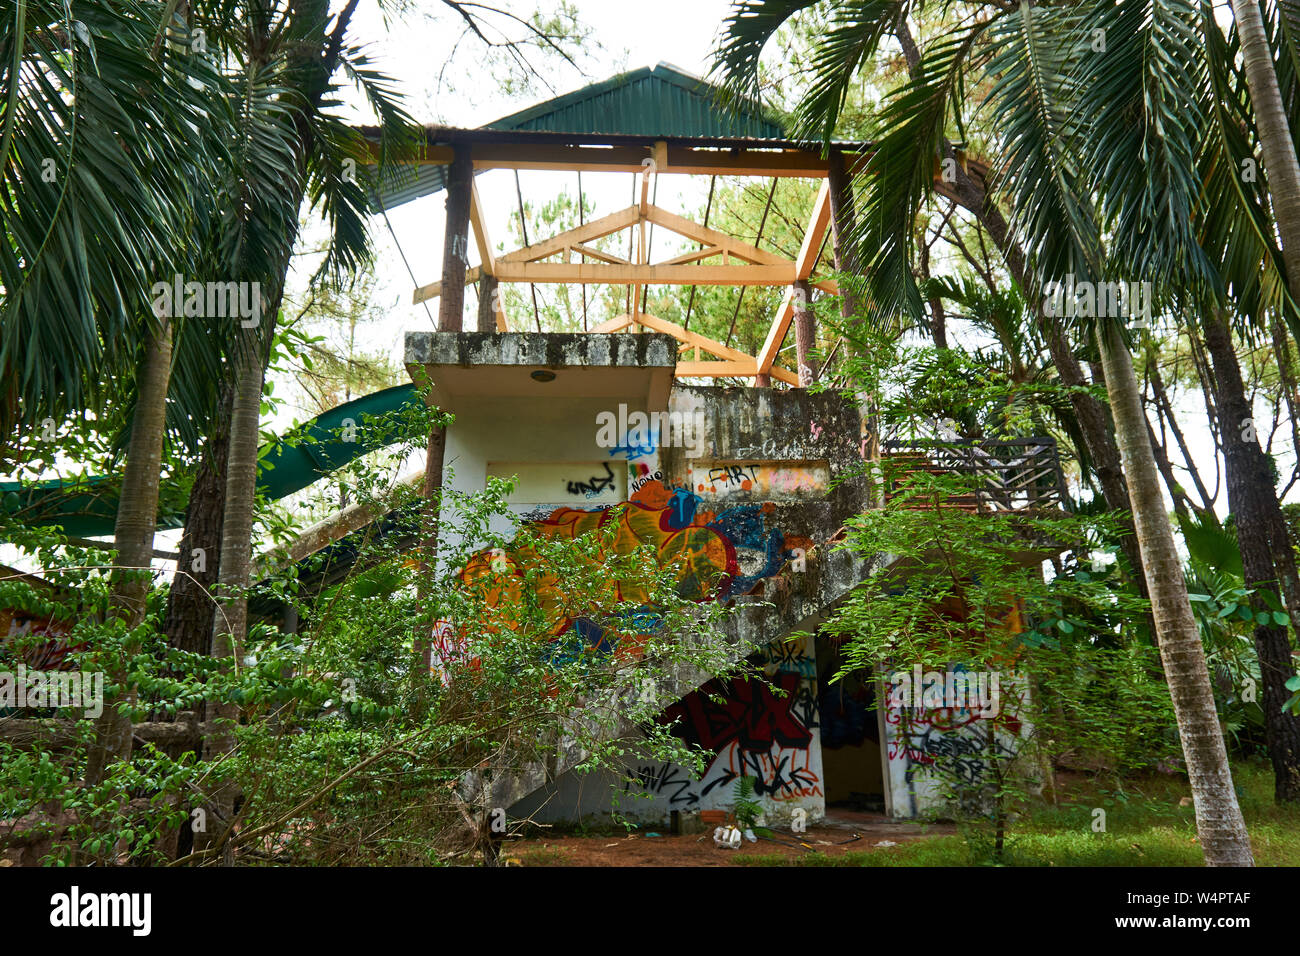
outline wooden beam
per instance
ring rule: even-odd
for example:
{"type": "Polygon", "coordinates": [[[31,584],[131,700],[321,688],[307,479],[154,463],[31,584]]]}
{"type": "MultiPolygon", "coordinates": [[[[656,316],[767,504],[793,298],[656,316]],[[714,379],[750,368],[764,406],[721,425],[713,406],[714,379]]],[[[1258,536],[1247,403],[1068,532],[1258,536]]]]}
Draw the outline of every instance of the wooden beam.
{"type": "Polygon", "coordinates": [[[546,258],[571,248],[576,244],[586,244],[638,223],[640,217],[638,206],[631,206],[545,240],[496,258],[498,263],[526,263],[546,258]]]}
{"type": "MultiPolygon", "coordinates": [[[[641,176],[641,188],[637,228],[638,232],[637,263],[643,265],[648,263],[649,259],[646,230],[647,213],[649,206],[649,194],[650,172],[653,167],[653,161],[644,167],[641,176]]],[[[633,284],[631,291],[631,311],[635,319],[640,315],[642,308],[642,296],[643,284],[638,282],[633,284]]]]}
{"type": "Polygon", "coordinates": [[[629,265],[634,264],[629,260],[619,256],[608,253],[582,243],[576,243],[570,247],[572,251],[610,264],[629,265]]]}
{"type": "Polygon", "coordinates": [[[651,285],[693,285],[776,286],[789,284],[795,279],[793,262],[771,265],[745,265],[731,266],[709,265],[617,265],[598,263],[552,263],[508,261],[501,256],[497,261],[498,278],[502,281],[514,282],[630,285],[636,283],[651,285]]]}
{"type": "MultiPolygon", "coordinates": [[[[679,361],[676,366],[675,377],[681,378],[698,377],[756,377],[759,373],[754,359],[743,362],[737,361],[679,361]]],[[[774,366],[767,373],[773,378],[791,385],[798,385],[798,376],[786,368],[774,366]]]]}
{"type": "MultiPolygon", "coordinates": [[[[823,182],[815,200],[812,214],[795,262],[796,281],[808,279],[814,269],[824,236],[831,219],[831,191],[829,182],[823,182]]],[[[758,355],[758,367],[760,372],[767,372],[771,369],[795,314],[796,297],[806,295],[807,283],[799,287],[793,286],[787,290],[763,345],[758,355]]],[[[824,287],[823,283],[817,283],[817,287],[824,287]]]]}
{"type": "Polygon", "coordinates": [[[651,155],[650,149],[642,146],[616,146],[608,147],[537,143],[527,144],[477,143],[474,150],[475,170],[486,170],[490,169],[633,172],[641,172],[643,160],[651,155]]]}
{"type": "Polygon", "coordinates": [[[631,324],[632,324],[632,316],[625,313],[601,323],[591,330],[592,333],[611,333],[619,331],[631,324]]]}
{"type": "Polygon", "coordinates": [[[817,152],[798,150],[765,150],[761,149],[733,150],[692,147],[675,147],[670,145],[667,150],[666,172],[699,175],[742,175],[772,177],[820,178],[826,175],[827,163],[817,152]]]}
{"type": "Polygon", "coordinates": [[[680,342],[702,349],[721,359],[745,362],[754,361],[754,357],[718,341],[688,330],[677,324],[646,313],[637,316],[638,322],[646,327],[672,336],[680,342]]]}
{"type": "Polygon", "coordinates": [[[724,252],[751,263],[772,265],[781,264],[793,265],[792,261],[744,242],[717,230],[697,224],[693,221],[669,212],[657,206],[650,205],[645,214],[647,219],[675,233],[705,244],[718,246],[724,252]]]}
{"type": "Polygon", "coordinates": [[[495,274],[495,258],[482,213],[482,209],[476,184],[471,178],[470,193],[470,222],[474,232],[483,270],[490,275],[495,274]]]}
{"type": "MultiPolygon", "coordinates": [[[[415,289],[413,297],[413,304],[417,304],[440,296],[443,283],[438,281],[415,289]]],[[[473,267],[465,271],[465,285],[478,281],[482,273],[480,267],[473,267]]]]}
{"type": "Polygon", "coordinates": [[[765,371],[771,368],[782,343],[788,332],[789,326],[793,318],[795,289],[792,285],[787,290],[777,311],[776,318],[757,357],[759,369],[765,371]]]}
{"type": "Polygon", "coordinates": [[[813,211],[808,227],[804,235],[800,250],[795,259],[797,279],[804,280],[810,277],[817,263],[817,259],[831,216],[830,191],[829,182],[823,181],[814,202],[813,211]]]}
{"type": "MultiPolygon", "coordinates": [[[[660,141],[651,146],[605,146],[531,142],[499,143],[475,142],[473,146],[475,171],[492,169],[639,172],[643,169],[642,161],[647,158],[655,159],[655,169],[660,172],[696,175],[820,178],[826,175],[828,165],[816,150],[752,148],[748,149],[675,146],[660,141]]],[[[452,160],[453,146],[441,144],[423,147],[413,156],[403,156],[401,162],[423,165],[448,165],[452,160]]],[[[371,158],[378,159],[378,144],[368,144],[371,158]]]]}
{"type": "Polygon", "coordinates": [[[667,259],[655,264],[656,265],[670,265],[685,264],[698,261],[702,259],[721,254],[722,250],[720,246],[706,246],[705,248],[691,252],[684,253],[680,255],[667,259]]]}

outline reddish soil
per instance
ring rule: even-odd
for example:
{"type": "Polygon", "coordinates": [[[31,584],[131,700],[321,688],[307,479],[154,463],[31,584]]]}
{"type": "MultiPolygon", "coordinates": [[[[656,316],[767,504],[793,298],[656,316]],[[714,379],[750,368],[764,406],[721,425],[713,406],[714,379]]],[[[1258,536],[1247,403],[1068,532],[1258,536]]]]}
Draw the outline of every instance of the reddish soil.
{"type": "Polygon", "coordinates": [[[601,836],[576,836],[557,832],[513,841],[503,851],[512,866],[733,866],[746,856],[779,856],[789,858],[815,853],[836,856],[849,852],[890,853],[889,843],[897,845],[955,832],[951,826],[920,826],[916,824],[893,822],[883,815],[838,811],[825,822],[810,826],[804,834],[793,834],[787,829],[772,830],[771,839],[760,838],[756,843],[743,842],[737,851],[714,846],[711,826],[705,834],[675,835],[668,832],[640,830],[629,834],[613,833],[601,836]]]}

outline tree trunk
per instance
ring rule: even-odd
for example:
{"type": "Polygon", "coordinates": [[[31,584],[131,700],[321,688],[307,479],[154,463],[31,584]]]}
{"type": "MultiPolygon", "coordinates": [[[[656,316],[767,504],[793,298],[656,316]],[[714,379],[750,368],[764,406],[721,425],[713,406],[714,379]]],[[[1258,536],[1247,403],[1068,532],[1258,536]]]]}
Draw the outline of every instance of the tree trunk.
{"type": "Polygon", "coordinates": [[[1160,488],[1130,354],[1117,329],[1099,325],[1097,335],[1147,582],[1151,597],[1162,662],[1169,687],[1193,794],[1199,838],[1206,863],[1212,866],[1252,866],[1254,862],[1247,833],[1235,793],[1200,636],[1188,598],[1180,560],[1160,488]]]}
{"type": "MultiPolygon", "coordinates": [[[[167,395],[172,363],[172,320],[164,318],[159,320],[146,344],[136,381],[137,397],[115,523],[116,577],[112,599],[116,614],[128,629],[137,627],[144,620],[145,604],[151,583],[151,563],[156,526],[167,395]]],[[[96,721],[96,739],[89,752],[85,780],[88,785],[100,783],[110,762],[130,759],[132,750],[131,719],[117,711],[117,700],[134,700],[134,688],[123,687],[115,699],[107,700],[102,713],[96,721]]],[[[115,683],[125,682],[125,660],[122,668],[108,677],[115,683]]]]}
{"type": "Polygon", "coordinates": [[[178,571],[169,593],[163,627],[171,647],[190,652],[207,654],[210,650],[216,606],[215,591],[219,571],[222,527],[226,497],[226,468],[234,391],[233,383],[225,382],[220,389],[216,418],[192,487],[186,513],[184,532],[179,545],[178,571]]]}
{"type": "Polygon", "coordinates": [[[797,369],[800,387],[808,388],[815,384],[817,378],[815,364],[812,354],[816,347],[816,321],[811,306],[811,285],[805,280],[799,280],[794,283],[795,287],[793,320],[796,342],[797,369]]]}
{"type": "MultiPolygon", "coordinates": [[[[1278,597],[1279,567],[1289,559],[1291,575],[1295,573],[1294,553],[1286,536],[1275,541],[1272,527],[1273,515],[1282,518],[1268,462],[1254,434],[1252,409],[1246,393],[1227,325],[1218,316],[1204,319],[1204,340],[1213,365],[1217,402],[1222,418],[1222,434],[1229,505],[1234,517],[1247,587],[1278,597]]],[[[1255,627],[1253,636],[1260,667],[1266,742],[1275,774],[1275,800],[1280,803],[1300,800],[1300,716],[1284,713],[1283,706],[1291,695],[1285,684],[1296,674],[1286,627],[1270,622],[1255,627]]],[[[1270,612],[1258,595],[1250,602],[1255,612],[1270,612]]]]}
{"type": "MultiPolygon", "coordinates": [[[[247,595],[252,569],[252,533],[259,446],[260,408],[264,375],[265,338],[269,340],[270,334],[255,326],[247,330],[235,362],[236,375],[229,438],[229,450],[226,473],[226,493],[219,564],[218,599],[209,652],[213,658],[234,658],[236,669],[240,664],[247,632],[247,595]]],[[[195,834],[195,849],[205,849],[222,836],[233,817],[233,792],[228,786],[215,791],[207,809],[209,817],[206,830],[195,834]]],[[[233,728],[225,722],[204,740],[203,758],[210,761],[233,748],[233,728]]],[[[224,701],[209,708],[213,720],[234,722],[238,715],[238,706],[224,701]]]]}
{"type": "Polygon", "coordinates": [[[1232,0],[1232,7],[1240,39],[1242,60],[1253,107],[1264,167],[1279,235],[1289,290],[1293,299],[1300,303],[1300,168],[1279,85],[1260,7],[1256,0],[1232,0]]]}

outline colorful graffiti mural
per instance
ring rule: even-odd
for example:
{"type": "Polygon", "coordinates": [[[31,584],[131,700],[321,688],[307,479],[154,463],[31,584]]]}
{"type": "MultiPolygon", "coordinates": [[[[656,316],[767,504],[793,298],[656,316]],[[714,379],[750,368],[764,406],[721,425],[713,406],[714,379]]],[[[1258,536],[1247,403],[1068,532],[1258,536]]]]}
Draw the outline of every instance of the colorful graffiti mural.
{"type": "MultiPolygon", "coordinates": [[[[977,706],[912,707],[898,706],[887,700],[884,715],[889,773],[895,801],[894,815],[915,816],[940,804],[950,788],[978,788],[988,770],[990,759],[1006,760],[1015,757],[1027,727],[1028,684],[1014,672],[1014,660],[998,668],[999,679],[995,684],[996,707],[986,713],[977,706]]],[[[1013,634],[1024,630],[1021,608],[1014,606],[1004,620],[1013,634]]],[[[974,674],[962,664],[950,664],[945,674],[970,674],[973,683],[974,674]]]]}
{"type": "MultiPolygon", "coordinates": [[[[786,535],[771,523],[774,509],[770,504],[749,504],[716,511],[704,507],[704,501],[688,489],[670,487],[644,465],[632,465],[634,493],[625,505],[589,510],[561,506],[529,521],[530,534],[547,538],[573,538],[592,532],[604,532],[597,560],[604,564],[610,554],[625,555],[644,545],[652,546],[662,567],[675,569],[680,594],[695,600],[725,599],[752,591],[762,579],[777,575],[789,559],[811,547],[810,539],[786,535]]],[[[463,584],[484,589],[490,607],[521,601],[527,586],[550,616],[552,640],[571,634],[583,637],[588,646],[601,649],[606,634],[589,619],[565,617],[562,583],[547,568],[535,544],[519,541],[505,549],[485,549],[469,559],[460,576],[463,584]]],[[[643,605],[647,621],[653,621],[649,590],[644,580],[613,580],[609,596],[615,601],[643,605]]]]}
{"type": "MultiPolygon", "coordinates": [[[[754,777],[756,794],[771,805],[819,812],[823,794],[818,729],[817,680],[812,638],[791,644],[777,643],[765,651],[762,665],[770,683],[750,678],[718,678],[669,707],[661,719],[675,725],[674,732],[706,753],[707,769],[701,777],[676,764],[628,762],[621,792],[645,794],[663,810],[730,805],[734,781],[743,776],[754,777]]],[[[589,532],[604,532],[597,562],[650,544],[662,567],[674,568],[680,594],[697,601],[722,600],[753,592],[814,546],[810,538],[788,534],[775,523],[776,508],[771,502],[747,500],[717,507],[689,488],[668,485],[654,462],[628,462],[628,503],[589,510],[563,506],[528,513],[530,534],[547,538],[575,538],[589,532]]],[[[511,547],[477,553],[461,572],[462,583],[483,589],[491,606],[522,600],[526,586],[554,619],[550,621],[551,661],[585,650],[627,652],[628,634],[616,643],[593,620],[564,617],[563,584],[547,573],[537,547],[523,536],[511,547]]],[[[641,606],[650,626],[654,621],[647,584],[642,580],[610,580],[610,597],[641,606]]],[[[439,633],[435,664],[444,675],[448,658],[468,652],[448,631],[439,633]]]]}

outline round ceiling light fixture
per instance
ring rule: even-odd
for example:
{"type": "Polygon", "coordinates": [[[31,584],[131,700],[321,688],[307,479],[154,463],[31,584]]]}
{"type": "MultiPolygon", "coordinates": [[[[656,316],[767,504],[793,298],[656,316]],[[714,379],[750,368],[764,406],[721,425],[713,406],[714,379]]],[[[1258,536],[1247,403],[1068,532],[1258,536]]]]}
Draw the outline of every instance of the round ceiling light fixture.
{"type": "Polygon", "coordinates": [[[551,371],[543,369],[538,369],[531,372],[530,376],[533,380],[544,383],[550,382],[556,379],[556,374],[551,371]]]}

